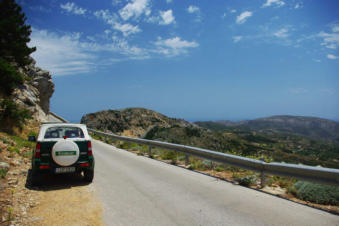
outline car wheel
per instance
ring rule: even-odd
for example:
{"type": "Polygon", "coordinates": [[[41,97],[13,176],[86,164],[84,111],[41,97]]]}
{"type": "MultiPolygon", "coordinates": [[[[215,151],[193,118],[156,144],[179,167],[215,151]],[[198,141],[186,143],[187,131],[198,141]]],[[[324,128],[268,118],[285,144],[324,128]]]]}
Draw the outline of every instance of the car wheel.
{"type": "Polygon", "coordinates": [[[41,176],[38,172],[32,171],[31,174],[31,182],[32,186],[37,186],[41,185],[41,176]]]}
{"type": "Polygon", "coordinates": [[[84,180],[85,182],[89,182],[89,183],[93,181],[94,175],[94,170],[85,170],[84,173],[84,180]]]}

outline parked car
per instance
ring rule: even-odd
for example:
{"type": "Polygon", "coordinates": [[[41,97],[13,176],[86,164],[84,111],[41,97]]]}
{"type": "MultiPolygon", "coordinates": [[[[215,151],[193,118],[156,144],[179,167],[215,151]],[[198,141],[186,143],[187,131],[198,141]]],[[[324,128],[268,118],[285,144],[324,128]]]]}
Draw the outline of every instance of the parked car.
{"type": "Polygon", "coordinates": [[[41,174],[62,174],[66,173],[81,174],[85,182],[92,182],[94,175],[94,167],[95,163],[92,148],[91,139],[88,133],[86,125],[71,123],[47,123],[41,125],[38,137],[30,136],[29,140],[36,142],[36,147],[32,156],[32,179],[31,177],[32,184],[42,184],[42,180],[41,174]]]}

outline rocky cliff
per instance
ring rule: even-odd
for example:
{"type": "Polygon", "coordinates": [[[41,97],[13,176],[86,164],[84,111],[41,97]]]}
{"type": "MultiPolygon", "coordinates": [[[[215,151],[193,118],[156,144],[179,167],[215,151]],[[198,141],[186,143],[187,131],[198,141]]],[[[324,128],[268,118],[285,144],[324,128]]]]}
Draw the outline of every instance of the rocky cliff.
{"type": "Polygon", "coordinates": [[[30,110],[33,114],[33,119],[42,122],[48,121],[48,116],[50,103],[50,99],[54,91],[54,84],[52,81],[51,74],[47,71],[40,68],[35,65],[36,64],[35,60],[32,60],[32,63],[27,66],[18,69],[20,73],[24,74],[27,78],[23,85],[16,89],[12,95],[15,102],[21,106],[25,108],[30,110]]]}

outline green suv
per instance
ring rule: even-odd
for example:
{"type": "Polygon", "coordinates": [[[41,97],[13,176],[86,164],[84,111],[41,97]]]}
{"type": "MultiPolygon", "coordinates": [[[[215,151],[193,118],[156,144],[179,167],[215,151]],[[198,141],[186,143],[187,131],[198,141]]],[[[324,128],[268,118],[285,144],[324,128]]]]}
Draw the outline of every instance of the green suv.
{"type": "Polygon", "coordinates": [[[91,139],[88,133],[86,126],[82,124],[66,123],[46,123],[41,126],[38,137],[30,136],[28,140],[36,141],[36,147],[32,156],[32,176],[31,180],[33,185],[41,184],[41,174],[62,174],[66,173],[83,174],[84,181],[88,182],[92,182],[94,175],[94,159],[92,149],[91,139]]]}

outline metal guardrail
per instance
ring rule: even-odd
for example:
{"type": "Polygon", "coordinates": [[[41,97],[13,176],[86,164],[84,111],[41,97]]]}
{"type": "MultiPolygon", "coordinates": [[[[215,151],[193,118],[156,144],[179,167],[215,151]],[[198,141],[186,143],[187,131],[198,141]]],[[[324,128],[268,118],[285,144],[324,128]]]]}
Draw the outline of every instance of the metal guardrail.
{"type": "Polygon", "coordinates": [[[158,141],[116,135],[111,133],[107,133],[98,131],[88,128],[90,132],[130,143],[135,143],[149,146],[149,151],[151,154],[151,148],[156,147],[181,152],[186,155],[186,162],[188,159],[188,155],[191,155],[214,161],[233,166],[252,170],[261,173],[261,186],[265,187],[265,174],[273,175],[284,176],[320,183],[334,185],[339,185],[339,169],[326,168],[292,164],[278,163],[275,162],[267,163],[263,161],[223,153],[200,148],[158,141]]]}

